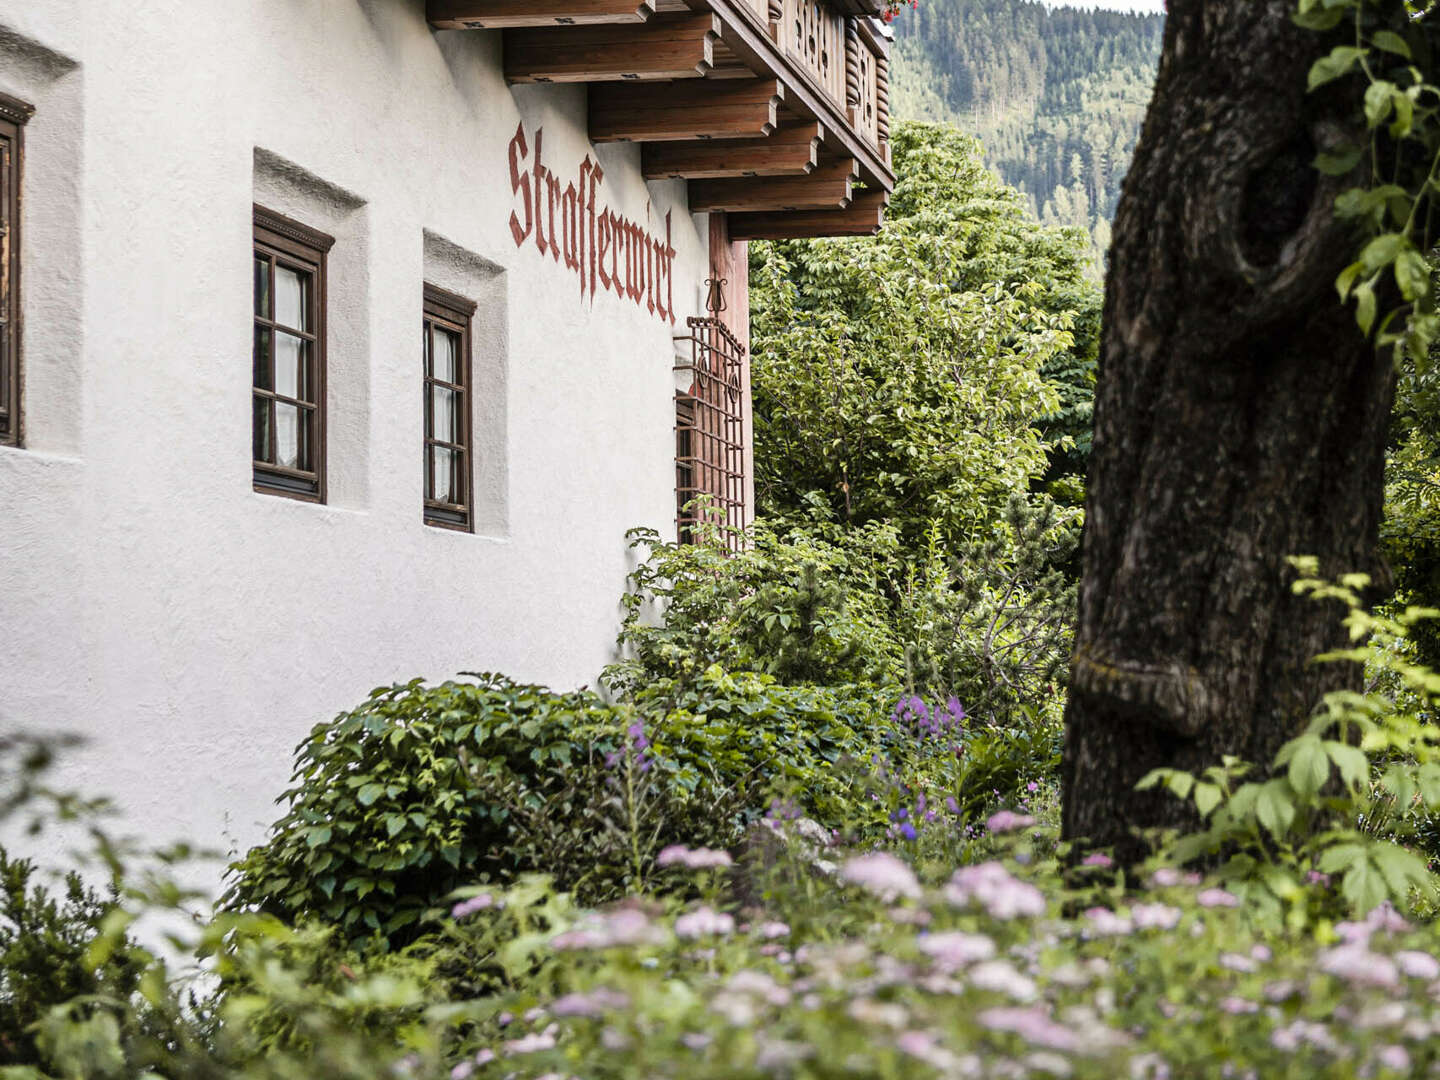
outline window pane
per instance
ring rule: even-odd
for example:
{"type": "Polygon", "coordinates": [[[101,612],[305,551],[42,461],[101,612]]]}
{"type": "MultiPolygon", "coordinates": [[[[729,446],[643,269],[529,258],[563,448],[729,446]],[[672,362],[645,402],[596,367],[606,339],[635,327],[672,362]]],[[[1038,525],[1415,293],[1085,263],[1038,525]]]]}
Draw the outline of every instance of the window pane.
{"type": "Polygon", "coordinates": [[[275,272],[275,301],[276,311],[275,320],[279,325],[305,332],[311,332],[309,315],[311,275],[276,263],[275,272]]]}
{"type": "Polygon", "coordinates": [[[299,409],[295,406],[276,402],[275,406],[276,434],[276,451],[275,464],[289,468],[301,468],[299,452],[299,409]]]}
{"type": "Polygon", "coordinates": [[[271,319],[270,287],[269,274],[269,260],[258,256],[254,262],[255,284],[255,313],[259,318],[271,319]]]}
{"type": "Polygon", "coordinates": [[[443,502],[458,503],[461,499],[458,477],[460,454],[456,451],[438,447],[431,447],[434,484],[433,499],[443,502]]]}
{"type": "Polygon", "coordinates": [[[274,389],[271,372],[270,351],[270,329],[256,326],[253,353],[253,386],[262,389],[274,389]]]}
{"type": "Polygon", "coordinates": [[[255,398],[253,409],[253,458],[257,461],[271,461],[269,448],[271,427],[270,418],[270,403],[267,399],[255,398]]]}
{"type": "Polygon", "coordinates": [[[277,331],[275,335],[275,392],[285,396],[295,398],[301,397],[300,390],[305,381],[301,373],[301,365],[307,361],[309,343],[288,333],[277,331]]]}
{"type": "Polygon", "coordinates": [[[459,434],[463,429],[460,424],[459,407],[460,395],[455,391],[436,386],[432,388],[433,438],[447,442],[460,442],[459,434]]]}
{"type": "Polygon", "coordinates": [[[434,335],[433,378],[453,383],[460,383],[459,352],[460,336],[436,326],[434,335]]]}

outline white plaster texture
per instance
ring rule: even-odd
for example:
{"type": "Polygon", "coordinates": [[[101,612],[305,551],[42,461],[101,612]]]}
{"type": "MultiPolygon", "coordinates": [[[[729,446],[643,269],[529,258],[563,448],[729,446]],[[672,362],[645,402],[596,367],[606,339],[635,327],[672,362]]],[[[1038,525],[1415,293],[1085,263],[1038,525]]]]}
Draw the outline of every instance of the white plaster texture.
{"type": "Polygon", "coordinates": [[[116,797],[127,827],[157,841],[186,837],[208,845],[248,847],[275,817],[294,746],[309,728],[388,681],[489,669],[566,688],[590,682],[611,658],[629,552],[623,532],[638,523],[673,530],[673,335],[697,309],[707,271],[707,220],[688,214],[683,183],[645,184],[636,147],[589,145],[584,88],[505,86],[496,33],[432,32],[416,0],[0,0],[0,89],[37,105],[28,133],[23,225],[26,448],[0,450],[0,727],[78,733],[88,740],[59,776],[61,784],[116,797]],[[250,456],[251,203],[259,202],[336,236],[330,263],[328,506],[253,493],[250,456]],[[587,153],[605,168],[602,201],[661,235],[672,210],[677,329],[615,294],[582,299],[574,274],[511,237],[508,143],[520,122],[531,136],[543,124],[545,162],[570,179],[587,153]],[[425,278],[479,302],[475,326],[477,532],[471,536],[422,524],[421,293],[425,278]]]}

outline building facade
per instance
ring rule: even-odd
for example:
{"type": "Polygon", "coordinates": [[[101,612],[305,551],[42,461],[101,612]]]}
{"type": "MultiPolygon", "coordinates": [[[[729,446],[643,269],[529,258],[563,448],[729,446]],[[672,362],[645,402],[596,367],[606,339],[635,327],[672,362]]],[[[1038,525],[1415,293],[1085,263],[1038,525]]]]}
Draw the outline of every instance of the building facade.
{"type": "Polygon", "coordinates": [[[153,835],[254,842],[274,815],[294,745],[310,726],[392,680],[486,669],[562,687],[589,683],[612,657],[632,525],[677,529],[677,503],[706,492],[739,524],[749,507],[744,240],[875,231],[889,187],[883,39],[863,0],[0,0],[0,673],[0,728],[75,732],[87,740],[64,772],[65,784],[114,795],[130,821],[153,835]]]}

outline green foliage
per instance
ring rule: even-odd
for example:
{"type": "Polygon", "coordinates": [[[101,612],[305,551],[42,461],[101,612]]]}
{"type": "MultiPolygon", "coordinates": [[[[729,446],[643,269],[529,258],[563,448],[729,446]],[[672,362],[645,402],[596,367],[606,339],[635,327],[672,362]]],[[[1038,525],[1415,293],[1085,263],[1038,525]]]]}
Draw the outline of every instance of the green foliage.
{"type": "MultiPolygon", "coordinates": [[[[101,899],[74,872],[65,877],[63,896],[55,896],[42,885],[33,882],[36,867],[31,860],[13,858],[0,846],[0,1066],[37,1065],[41,1063],[34,1027],[54,1008],[75,998],[94,996],[125,998],[136,991],[142,962],[130,942],[123,940],[104,962],[95,962],[90,951],[108,917],[117,910],[118,898],[101,899]]],[[[86,1010],[88,1023],[92,1023],[93,1010],[86,1010]]]]}
{"type": "Polygon", "coordinates": [[[622,601],[624,617],[618,641],[626,658],[607,669],[603,679],[616,691],[626,694],[659,678],[689,684],[713,666],[766,673],[782,681],[833,684],[868,681],[879,685],[898,684],[903,660],[888,632],[885,601],[875,587],[899,560],[899,539],[892,527],[875,524],[851,530],[814,528],[779,531],[763,520],[754,527],[751,545],[733,554],[709,536],[694,544],[665,543],[654,529],[633,529],[628,535],[645,556],[630,576],[630,587],[622,601]]]}
{"type": "MultiPolygon", "coordinates": [[[[1205,828],[1174,843],[1169,852],[1180,863],[1221,856],[1220,876],[1261,915],[1278,921],[1282,916],[1297,928],[1330,913],[1323,904],[1339,902],[1360,915],[1387,901],[1407,910],[1418,902],[1433,903],[1437,887],[1424,858],[1414,850],[1420,825],[1440,809],[1440,732],[1382,693],[1331,692],[1305,730],[1281,747],[1269,772],[1250,780],[1251,766],[1230,757],[1198,777],[1171,769],[1155,769],[1139,784],[1143,788],[1163,786],[1176,796],[1193,802],[1205,828]],[[1313,875],[1336,876],[1339,896],[1326,896],[1304,888],[1313,875]]],[[[1296,582],[1296,591],[1347,605],[1346,624],[1355,648],[1321,656],[1320,661],[1364,663],[1381,668],[1419,700],[1432,706],[1440,694],[1440,674],[1407,661],[1393,647],[1417,621],[1440,613],[1413,608],[1394,618],[1365,611],[1360,598],[1370,579],[1357,573],[1331,584],[1307,575],[1296,582]]],[[[1304,575],[1315,574],[1314,560],[1295,560],[1304,575]]]]}
{"type": "Polygon", "coordinates": [[[227,904],[256,907],[287,919],[323,918],[354,942],[371,935],[395,945],[412,939],[425,912],[461,884],[543,868],[585,896],[603,897],[639,885],[647,860],[630,843],[644,823],[649,849],[675,835],[697,841],[728,825],[727,814],[716,814],[720,786],[701,787],[697,766],[677,782],[678,764],[663,757],[642,774],[635,756],[634,716],[586,692],[556,693],[489,674],[427,687],[420,680],[377,690],[360,707],[316,728],[298,748],[292,788],[283,794],[289,810],[272,828],[270,839],[235,864],[227,904]]]}
{"type": "Polygon", "coordinates": [[[1356,227],[1358,257],[1338,275],[1336,285],[1342,302],[1354,302],[1357,325],[1382,348],[1396,347],[1422,365],[1428,365],[1430,348],[1440,329],[1428,258],[1440,234],[1433,201],[1440,170],[1440,93],[1434,69],[1437,13],[1431,4],[1403,0],[1300,0],[1295,19],[1300,25],[1346,39],[1314,63],[1309,74],[1309,91],[1329,93],[1337,80],[1354,99],[1354,132],[1336,132],[1316,156],[1315,167],[1327,175],[1354,179],[1356,183],[1336,199],[1336,215],[1356,227]]]}
{"type": "Polygon", "coordinates": [[[1032,0],[934,0],[898,23],[892,66],[893,110],[900,118],[950,122],[982,139],[988,164],[1024,194],[1031,215],[1047,225],[1077,226],[1088,234],[1088,272],[1099,277],[1109,245],[1110,224],[1151,93],[1163,30],[1163,16],[1044,5],[1032,0]]]}
{"type": "MultiPolygon", "coordinates": [[[[939,125],[900,124],[891,137],[898,179],[884,231],[873,239],[754,244],[751,249],[753,373],[757,502],[763,516],[804,523],[818,513],[844,527],[888,521],[906,544],[919,544],[928,528],[938,526],[946,546],[987,529],[1000,515],[1011,492],[1039,482],[1051,462],[1043,425],[1066,415],[1056,388],[1045,378],[1046,365],[1074,380],[1081,396],[1098,326],[1098,296],[1083,277],[1074,238],[1026,222],[1015,195],[982,167],[974,140],[939,125]],[[1077,326],[1088,336],[1077,344],[1077,326]]],[[[1083,402],[1068,401],[1072,421],[1083,402]]],[[[1054,429],[1057,444],[1070,433],[1054,429]]]]}

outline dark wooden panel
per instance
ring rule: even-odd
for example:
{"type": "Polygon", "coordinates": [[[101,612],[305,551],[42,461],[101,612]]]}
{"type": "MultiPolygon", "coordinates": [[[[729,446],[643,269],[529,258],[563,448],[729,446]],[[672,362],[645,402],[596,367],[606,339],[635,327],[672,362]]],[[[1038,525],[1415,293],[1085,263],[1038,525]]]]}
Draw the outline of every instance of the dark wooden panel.
{"type": "Polygon", "coordinates": [[[818,149],[824,133],[821,125],[813,121],[784,123],[769,136],[761,139],[710,139],[680,142],[646,143],[642,155],[642,167],[646,179],[706,179],[805,175],[818,165],[818,149]]]}
{"type": "Polygon", "coordinates": [[[733,240],[767,240],[840,236],[868,236],[879,232],[883,225],[884,211],[888,198],[884,192],[864,192],[856,193],[848,207],[838,210],[761,213],[740,213],[728,215],[730,235],[733,240]]]}
{"type": "Polygon", "coordinates": [[[702,77],[713,65],[713,48],[720,26],[717,16],[706,14],[671,18],[656,17],[636,26],[611,25],[543,28],[505,31],[504,45],[505,78],[512,83],[549,82],[592,82],[681,79],[702,77]]]}
{"type": "Polygon", "coordinates": [[[852,184],[859,168],[852,159],[844,162],[822,164],[808,175],[751,179],[696,180],[690,183],[690,208],[692,212],[734,212],[841,209],[848,205],[852,195],[852,184]]]}
{"type": "Polygon", "coordinates": [[[693,80],[662,85],[604,84],[592,87],[589,97],[590,138],[595,142],[622,141],[660,141],[765,137],[775,130],[784,89],[777,79],[730,80],[693,80]]]}
{"type": "Polygon", "coordinates": [[[655,0],[427,0],[427,19],[436,29],[495,29],[565,25],[583,25],[645,22],[655,11],[655,0]]]}

